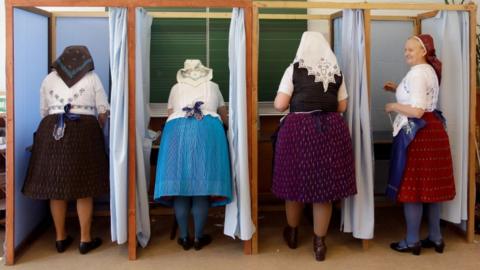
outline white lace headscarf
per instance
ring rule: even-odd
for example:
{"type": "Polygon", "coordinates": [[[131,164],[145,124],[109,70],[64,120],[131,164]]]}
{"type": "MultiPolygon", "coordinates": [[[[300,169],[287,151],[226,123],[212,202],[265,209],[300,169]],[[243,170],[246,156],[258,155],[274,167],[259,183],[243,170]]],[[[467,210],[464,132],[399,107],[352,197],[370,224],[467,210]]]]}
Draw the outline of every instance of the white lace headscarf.
{"type": "Polygon", "coordinates": [[[177,73],[177,82],[181,83],[185,83],[193,86],[197,86],[205,82],[210,81],[213,77],[213,70],[202,65],[201,61],[196,59],[187,59],[184,64],[184,68],[180,69],[177,73]]]}
{"type": "Polygon", "coordinates": [[[322,82],[325,92],[327,91],[329,83],[335,83],[334,75],[340,76],[341,72],[336,57],[331,49],[330,44],[327,42],[322,34],[318,32],[308,31],[303,33],[300,44],[297,51],[294,63],[299,63],[299,68],[303,68],[307,69],[309,75],[315,75],[315,82],[322,82]]]}

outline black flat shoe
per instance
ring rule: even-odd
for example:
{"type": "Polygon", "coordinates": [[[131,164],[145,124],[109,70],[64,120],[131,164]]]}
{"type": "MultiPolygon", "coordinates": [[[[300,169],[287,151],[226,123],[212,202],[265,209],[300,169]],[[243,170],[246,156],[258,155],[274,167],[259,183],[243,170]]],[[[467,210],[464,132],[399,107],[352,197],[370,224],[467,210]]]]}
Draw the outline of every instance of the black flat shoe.
{"type": "Polygon", "coordinates": [[[95,238],[89,242],[80,242],[79,248],[79,252],[82,254],[86,254],[92,250],[97,248],[98,247],[102,244],[102,240],[99,238],[97,237],[95,238]]]}
{"type": "Polygon", "coordinates": [[[433,241],[432,241],[428,238],[425,239],[420,241],[421,243],[421,247],[424,248],[434,248],[437,253],[443,253],[445,246],[445,244],[443,240],[441,240],[440,244],[438,244],[433,241]]]}
{"type": "Polygon", "coordinates": [[[416,243],[412,246],[403,246],[405,247],[400,246],[400,242],[390,243],[391,250],[392,249],[398,252],[410,252],[414,255],[420,255],[421,249],[421,243],[419,242],[416,243]]]}
{"type": "Polygon", "coordinates": [[[67,236],[66,239],[62,240],[56,241],[56,248],[58,253],[63,253],[73,241],[73,238],[71,236],[67,236]]]}
{"type": "Polygon", "coordinates": [[[188,236],[184,238],[178,238],[177,241],[178,244],[183,247],[184,250],[189,250],[192,246],[193,244],[190,238],[188,236]]]}
{"type": "Polygon", "coordinates": [[[198,239],[195,239],[194,242],[193,247],[194,245],[194,249],[198,251],[199,250],[206,246],[212,242],[212,239],[210,235],[204,235],[198,239]]]}

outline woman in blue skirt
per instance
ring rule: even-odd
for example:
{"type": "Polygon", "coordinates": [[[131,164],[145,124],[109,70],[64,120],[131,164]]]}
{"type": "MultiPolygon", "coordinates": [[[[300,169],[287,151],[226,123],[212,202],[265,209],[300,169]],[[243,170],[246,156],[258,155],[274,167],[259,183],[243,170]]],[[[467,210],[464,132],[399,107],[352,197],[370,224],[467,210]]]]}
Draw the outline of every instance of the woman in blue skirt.
{"type": "Polygon", "coordinates": [[[227,204],[231,201],[232,193],[230,162],[227,139],[223,124],[227,124],[227,109],[217,83],[211,82],[212,76],[212,70],[203,66],[199,60],[186,60],[184,67],[177,72],[177,83],[171,89],[168,102],[168,118],[162,136],[158,159],[154,199],[166,205],[173,206],[180,233],[178,242],[186,251],[192,247],[198,250],[211,242],[211,237],[203,233],[210,206],[221,206],[227,204]],[[194,218],[195,235],[193,241],[188,234],[188,222],[191,211],[194,218]]]}

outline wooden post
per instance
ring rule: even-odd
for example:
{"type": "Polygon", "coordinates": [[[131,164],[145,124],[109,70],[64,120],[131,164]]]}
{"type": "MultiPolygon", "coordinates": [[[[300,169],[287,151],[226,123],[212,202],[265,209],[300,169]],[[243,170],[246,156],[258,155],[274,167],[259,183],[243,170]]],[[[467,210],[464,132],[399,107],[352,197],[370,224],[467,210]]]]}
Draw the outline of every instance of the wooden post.
{"type": "Polygon", "coordinates": [[[421,34],[421,31],[422,23],[421,19],[418,18],[414,20],[413,35],[417,35],[421,34]]]}
{"type": "Polygon", "coordinates": [[[255,233],[252,238],[252,253],[257,254],[259,249],[259,245],[258,241],[259,235],[258,212],[258,122],[258,114],[257,110],[258,98],[258,66],[259,44],[259,11],[257,7],[253,7],[252,22],[252,50],[251,61],[252,65],[251,72],[252,77],[251,100],[250,104],[251,112],[249,116],[250,122],[250,141],[251,145],[250,149],[251,163],[251,191],[252,213],[252,219],[256,229],[255,233]]]}
{"type": "Polygon", "coordinates": [[[135,56],[136,52],[135,35],[135,21],[135,6],[129,6],[128,9],[127,21],[128,59],[128,136],[128,246],[129,260],[136,260],[137,256],[136,223],[136,152],[136,127],[135,110],[136,106],[135,85],[135,65],[136,61],[135,56]]]}
{"type": "Polygon", "coordinates": [[[330,18],[328,20],[329,36],[330,41],[329,39],[330,46],[333,52],[334,48],[334,19],[330,18]]]}
{"type": "MultiPolygon", "coordinates": [[[[247,7],[249,8],[244,8],[245,32],[246,38],[246,84],[247,106],[247,119],[251,119],[251,118],[255,113],[256,96],[252,90],[252,32],[252,24],[253,16],[251,7],[247,7]]],[[[254,236],[258,235],[255,233],[252,239],[244,242],[244,254],[249,255],[253,253],[253,247],[257,245],[257,238],[254,236]]],[[[256,178],[254,171],[256,167],[254,164],[254,157],[252,153],[249,159],[250,163],[249,165],[250,169],[250,191],[254,185],[252,185],[256,178]]],[[[253,140],[253,136],[248,136],[249,140],[250,149],[254,148],[253,140]]],[[[251,198],[251,202],[253,206],[257,200],[254,197],[252,191],[251,198]]],[[[252,126],[248,126],[248,120],[247,123],[248,129],[251,133],[257,129],[251,130],[252,126]]],[[[252,213],[251,212],[252,218],[256,215],[253,214],[253,207],[251,207],[252,213]]],[[[255,227],[257,223],[254,221],[255,227]]]]}
{"type": "Polygon", "coordinates": [[[7,114],[6,125],[7,131],[6,142],[7,140],[6,158],[7,162],[6,167],[6,229],[5,250],[6,264],[9,265],[13,265],[15,261],[15,237],[14,233],[15,207],[15,166],[14,137],[15,133],[14,116],[14,71],[13,67],[14,63],[13,30],[13,7],[9,1],[6,1],[5,5],[6,23],[6,92],[7,114]]]}
{"type": "Polygon", "coordinates": [[[56,46],[57,32],[56,28],[57,18],[53,13],[50,19],[50,40],[49,44],[50,42],[49,64],[54,62],[53,61],[56,59],[56,46]]]}
{"type": "Polygon", "coordinates": [[[475,235],[475,188],[476,178],[475,174],[476,162],[475,150],[476,130],[476,84],[477,66],[476,61],[477,57],[476,52],[476,8],[470,10],[469,16],[470,44],[470,102],[469,107],[470,111],[469,124],[469,137],[468,180],[468,210],[467,233],[467,240],[470,244],[473,242],[475,235]]]}

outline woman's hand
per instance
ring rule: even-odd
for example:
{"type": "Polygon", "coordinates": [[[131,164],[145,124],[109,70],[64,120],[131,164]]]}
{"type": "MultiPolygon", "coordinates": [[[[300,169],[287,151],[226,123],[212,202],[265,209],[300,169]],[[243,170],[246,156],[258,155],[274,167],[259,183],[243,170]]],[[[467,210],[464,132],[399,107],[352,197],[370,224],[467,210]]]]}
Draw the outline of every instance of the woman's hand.
{"type": "Polygon", "coordinates": [[[223,107],[219,107],[217,111],[218,113],[219,114],[224,126],[227,128],[228,128],[228,110],[227,106],[221,106],[223,107]]]}
{"type": "Polygon", "coordinates": [[[396,107],[397,103],[387,103],[385,106],[385,112],[389,113],[390,112],[394,112],[396,111],[396,107]]]}
{"type": "Polygon", "coordinates": [[[101,128],[103,128],[105,126],[107,119],[109,115],[109,111],[104,112],[106,113],[102,113],[98,114],[98,120],[101,128]]]}
{"type": "Polygon", "coordinates": [[[383,85],[384,90],[391,92],[396,92],[397,86],[394,82],[390,81],[387,81],[384,85],[384,87],[383,85]]]}

